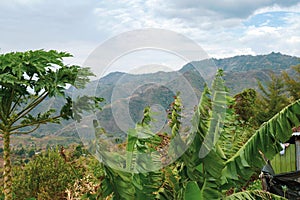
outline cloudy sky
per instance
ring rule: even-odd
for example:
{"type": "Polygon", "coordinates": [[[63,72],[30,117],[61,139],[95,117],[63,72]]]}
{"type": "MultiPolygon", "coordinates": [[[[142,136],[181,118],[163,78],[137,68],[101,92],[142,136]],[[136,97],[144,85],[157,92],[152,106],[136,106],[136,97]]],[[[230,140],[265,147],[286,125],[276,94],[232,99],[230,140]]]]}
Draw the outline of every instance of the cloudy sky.
{"type": "Polygon", "coordinates": [[[111,1],[103,0],[0,0],[0,53],[33,49],[55,49],[71,52],[74,56],[73,63],[81,64],[95,48],[105,41],[126,31],[148,28],[159,28],[177,32],[191,39],[201,46],[211,57],[221,58],[244,54],[267,54],[273,51],[295,56],[300,56],[300,5],[299,0],[179,0],[117,0],[111,1]]]}

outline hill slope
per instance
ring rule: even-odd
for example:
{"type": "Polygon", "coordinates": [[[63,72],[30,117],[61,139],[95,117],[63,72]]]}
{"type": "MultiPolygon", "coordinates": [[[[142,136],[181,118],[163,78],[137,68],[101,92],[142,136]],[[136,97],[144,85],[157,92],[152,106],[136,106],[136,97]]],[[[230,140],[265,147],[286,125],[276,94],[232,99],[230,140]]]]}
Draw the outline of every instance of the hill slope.
{"type": "MultiPolygon", "coordinates": [[[[228,88],[232,94],[236,94],[246,88],[256,88],[258,79],[263,83],[269,79],[269,74],[271,71],[278,73],[300,63],[299,58],[272,52],[271,54],[254,56],[246,55],[222,59],[216,59],[200,61],[194,61],[183,66],[181,70],[174,72],[158,72],[150,74],[144,74],[136,75],[117,72],[112,73],[104,77],[97,81],[94,81],[87,85],[87,91],[92,85],[97,84],[96,95],[106,99],[106,104],[102,112],[98,114],[98,117],[103,124],[104,128],[109,130],[113,133],[117,133],[121,132],[112,116],[111,105],[121,104],[120,98],[126,99],[130,116],[134,123],[140,120],[142,116],[144,107],[148,105],[159,104],[166,110],[173,100],[177,88],[182,88],[183,82],[192,86],[190,87],[199,98],[202,89],[206,81],[213,79],[209,73],[199,75],[199,71],[210,67],[215,64],[216,68],[220,68],[224,70],[224,79],[228,88]],[[118,87],[125,95],[118,98],[111,98],[120,95],[116,92],[118,87]]],[[[41,137],[51,134],[61,135],[79,139],[72,122],[63,122],[62,125],[50,125],[44,126],[33,135],[41,137]]],[[[61,106],[64,101],[60,98],[55,100],[47,100],[43,105],[51,106],[57,108],[61,106]]]]}

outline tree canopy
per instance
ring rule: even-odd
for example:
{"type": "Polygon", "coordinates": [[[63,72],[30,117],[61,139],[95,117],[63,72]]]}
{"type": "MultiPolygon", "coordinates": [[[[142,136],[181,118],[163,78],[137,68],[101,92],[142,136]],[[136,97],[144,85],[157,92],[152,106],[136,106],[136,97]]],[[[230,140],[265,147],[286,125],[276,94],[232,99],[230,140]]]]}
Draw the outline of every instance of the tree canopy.
{"type": "Polygon", "coordinates": [[[48,51],[42,50],[34,50],[36,51],[18,52],[13,52],[0,55],[0,134],[4,140],[4,193],[6,199],[11,199],[11,174],[10,151],[10,136],[13,134],[28,134],[38,129],[41,124],[52,123],[59,123],[61,119],[66,119],[75,118],[79,121],[82,109],[91,110],[99,106],[98,103],[104,99],[93,97],[87,97],[77,98],[80,102],[84,101],[89,105],[88,107],[83,104],[76,104],[76,110],[70,96],[66,96],[66,87],[71,86],[82,89],[89,80],[89,76],[93,75],[88,68],[82,68],[77,65],[66,65],[63,61],[64,58],[71,57],[71,54],[64,52],[60,52],[53,50],[48,51]],[[33,113],[33,112],[46,98],[57,97],[57,95],[66,99],[66,103],[58,110],[51,108],[33,113]],[[95,104],[89,104],[89,101],[95,104]]]}
{"type": "Polygon", "coordinates": [[[285,89],[285,84],[283,80],[280,76],[276,75],[272,72],[270,75],[271,80],[267,82],[265,87],[261,82],[258,82],[258,86],[260,90],[260,93],[258,93],[258,97],[256,103],[256,109],[257,113],[256,118],[258,124],[263,124],[262,123],[267,121],[286,106],[289,104],[289,100],[287,96],[287,93],[285,89]]]}

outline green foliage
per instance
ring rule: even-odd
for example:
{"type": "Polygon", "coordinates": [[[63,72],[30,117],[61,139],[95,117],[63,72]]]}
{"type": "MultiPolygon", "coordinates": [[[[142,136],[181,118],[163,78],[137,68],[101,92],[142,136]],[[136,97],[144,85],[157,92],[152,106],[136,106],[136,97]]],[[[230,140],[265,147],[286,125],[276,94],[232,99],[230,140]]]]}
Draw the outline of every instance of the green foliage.
{"type": "Polygon", "coordinates": [[[260,190],[249,190],[251,191],[246,191],[235,193],[223,199],[227,200],[263,200],[267,199],[278,200],[284,200],[285,198],[260,190]]]}
{"type": "Polygon", "coordinates": [[[267,122],[263,124],[247,142],[242,146],[236,154],[226,161],[226,167],[223,172],[227,180],[229,185],[233,185],[239,182],[242,184],[246,182],[254,172],[255,168],[261,168],[264,164],[264,162],[260,155],[259,151],[261,151],[265,154],[268,159],[272,159],[280,149],[280,142],[284,142],[288,140],[292,133],[292,127],[300,125],[300,101],[298,101],[285,108],[277,114],[271,119],[267,122]],[[237,180],[232,183],[230,180],[237,180]]]}
{"type": "MultiPolygon", "coordinates": [[[[151,133],[149,125],[151,120],[150,113],[150,108],[146,107],[144,111],[144,116],[141,122],[137,124],[136,128],[129,131],[127,139],[126,154],[123,161],[114,167],[104,166],[105,178],[102,185],[103,197],[106,197],[110,195],[117,199],[139,199],[143,198],[150,199],[154,199],[157,194],[158,187],[159,189],[163,181],[163,175],[161,171],[154,171],[153,168],[157,165],[154,163],[160,163],[159,157],[155,158],[149,156],[155,149],[155,148],[160,142],[160,137],[151,133]],[[123,162],[125,165],[121,166],[123,162]],[[129,172],[133,171],[137,173],[129,172]]],[[[99,152],[104,160],[107,162],[107,156],[103,152],[99,152]]]]}
{"type": "MultiPolygon", "coordinates": [[[[223,109],[226,104],[226,89],[224,86],[222,78],[223,71],[219,70],[213,83],[213,87],[214,91],[212,99],[210,97],[210,90],[206,87],[203,93],[198,107],[194,116],[193,130],[195,135],[195,137],[191,145],[182,157],[183,162],[186,166],[182,173],[185,181],[184,185],[188,185],[192,183],[193,187],[196,187],[195,180],[199,188],[200,199],[217,199],[221,197],[220,189],[218,189],[221,185],[221,172],[224,167],[223,158],[224,154],[217,143],[222,125],[224,121],[222,114],[227,111],[223,109]]],[[[186,190],[184,195],[187,195],[188,190],[186,190]]]]}
{"type": "Polygon", "coordinates": [[[240,93],[235,95],[234,98],[234,103],[232,107],[233,107],[235,112],[238,116],[238,119],[243,121],[244,122],[250,122],[250,121],[255,115],[255,107],[256,95],[256,91],[253,89],[245,89],[240,93]]]}
{"type": "MultiPolygon", "coordinates": [[[[127,155],[110,154],[111,158],[103,152],[99,152],[104,161],[114,163],[114,167],[104,166],[105,176],[101,186],[101,197],[111,196],[116,199],[138,199],[142,198],[153,199],[280,199],[282,198],[261,190],[258,186],[259,182],[249,185],[254,176],[261,168],[265,164],[259,153],[261,151],[271,160],[280,150],[279,143],[288,140],[292,133],[292,127],[300,125],[300,100],[283,109],[257,129],[251,125],[251,116],[243,116],[245,120],[241,119],[242,105],[248,105],[252,113],[255,95],[254,90],[247,90],[235,97],[243,100],[239,100],[226,96],[227,92],[222,79],[222,71],[219,71],[213,84],[212,90],[205,87],[193,118],[193,126],[190,131],[191,144],[182,156],[172,164],[157,171],[150,170],[162,160],[142,155],[142,153],[152,153],[162,142],[156,135],[150,131],[151,113],[149,107],[145,108],[143,121],[138,123],[135,129],[129,131],[126,145],[127,155]],[[137,173],[131,173],[132,169],[137,173]]],[[[181,131],[181,106],[180,96],[176,97],[169,114],[169,122],[172,132],[171,138],[174,139],[181,131]]],[[[277,93],[266,92],[272,99],[277,93]]],[[[276,84],[269,87],[278,90],[276,84]]]]}
{"type": "MultiPolygon", "coordinates": [[[[75,65],[68,66],[63,63],[63,58],[72,56],[68,53],[63,52],[38,50],[37,51],[17,52],[9,53],[0,55],[0,121],[1,119],[0,127],[1,133],[5,131],[11,134],[18,133],[29,133],[37,129],[40,124],[44,124],[49,122],[54,123],[59,123],[60,118],[68,119],[72,117],[77,117],[76,113],[71,113],[72,103],[71,99],[66,97],[65,88],[69,84],[77,88],[82,88],[89,81],[88,77],[93,75],[88,68],[81,68],[75,65]],[[59,115],[55,115],[55,110],[51,109],[32,115],[31,111],[39,105],[44,99],[56,96],[62,96],[68,99],[66,103],[62,108],[59,115]],[[32,128],[30,131],[19,131],[25,127],[32,128]]],[[[85,97],[77,101],[94,102],[94,104],[86,104],[98,106],[98,103],[104,99],[93,97],[85,97]]],[[[80,112],[83,108],[77,107],[77,112],[80,112]]],[[[88,111],[93,108],[87,108],[88,111]]]]}
{"type": "Polygon", "coordinates": [[[31,159],[35,154],[35,150],[34,149],[30,149],[28,153],[28,155],[31,159]]]}
{"type": "Polygon", "coordinates": [[[81,156],[85,154],[86,156],[88,153],[89,152],[85,149],[84,149],[83,145],[79,144],[81,145],[77,145],[73,151],[71,156],[73,160],[74,159],[77,159],[81,157],[81,156]]]}
{"type": "Polygon", "coordinates": [[[52,50],[48,51],[40,50],[35,51],[19,52],[14,52],[0,55],[0,134],[4,140],[4,188],[5,198],[10,200],[12,198],[11,193],[11,174],[10,151],[10,136],[14,134],[28,134],[33,132],[39,128],[41,124],[54,123],[60,123],[60,119],[66,119],[75,118],[77,121],[81,119],[82,110],[92,111],[99,108],[99,103],[104,99],[95,97],[78,97],[79,102],[84,100],[84,104],[73,103],[70,97],[66,97],[66,87],[70,85],[76,88],[83,88],[89,80],[89,76],[93,75],[88,68],[81,68],[76,65],[64,65],[63,58],[71,57],[71,53],[59,52],[52,50]],[[68,100],[60,109],[60,111],[51,108],[49,109],[40,111],[36,109],[46,98],[57,97],[58,95],[68,100]],[[38,113],[33,114],[34,110],[38,113]],[[89,107],[84,106],[89,104],[89,107]]]}
{"type": "MultiPolygon", "coordinates": [[[[249,191],[243,191],[244,186],[248,184],[250,177],[264,164],[258,152],[260,150],[270,159],[279,151],[278,144],[291,136],[291,127],[299,125],[300,101],[296,102],[292,105],[280,111],[288,101],[284,98],[282,81],[274,75],[266,88],[260,85],[263,94],[260,98],[260,112],[267,112],[266,118],[260,120],[266,122],[256,131],[251,125],[255,97],[255,91],[250,89],[246,90],[232,98],[226,97],[227,92],[222,79],[223,71],[219,70],[211,90],[205,87],[193,118],[193,126],[190,131],[191,144],[185,153],[174,163],[159,170],[153,170],[163,162],[159,155],[154,156],[164,139],[161,135],[151,132],[150,125],[152,120],[150,107],[146,107],[143,113],[143,120],[133,129],[128,132],[126,147],[126,155],[107,154],[100,151],[101,158],[106,161],[114,161],[114,167],[103,166],[95,161],[87,161],[80,156],[86,152],[78,145],[72,154],[72,159],[78,159],[73,166],[63,160],[57,152],[50,151],[37,157],[34,161],[30,162],[20,170],[14,172],[16,176],[13,183],[15,198],[59,199],[70,193],[73,198],[94,199],[100,198],[131,199],[214,199],[222,198],[233,199],[249,199],[280,198],[257,189],[256,185],[248,187],[249,191]]],[[[67,83],[82,88],[87,80],[87,75],[91,75],[88,69],[80,69],[76,66],[65,66],[62,62],[62,58],[71,55],[53,51],[45,52],[41,50],[22,53],[13,53],[0,57],[0,81],[1,85],[0,92],[1,105],[0,122],[1,132],[7,131],[13,133],[28,133],[35,130],[42,123],[58,123],[60,118],[67,119],[73,117],[80,121],[82,110],[90,110],[99,109],[99,103],[104,99],[93,97],[79,97],[76,102],[72,102],[71,98],[66,97],[64,89],[67,83]],[[58,112],[52,109],[34,114],[30,112],[47,97],[63,95],[66,99],[66,104],[58,112]],[[81,81],[75,83],[75,76],[81,81]],[[15,98],[15,93],[21,96],[15,98]],[[94,102],[87,105],[87,101],[94,102]]],[[[178,93],[170,111],[169,122],[172,132],[172,140],[181,132],[181,100],[178,93]]]]}
{"type": "Polygon", "coordinates": [[[168,115],[169,121],[169,126],[171,127],[172,131],[172,138],[173,138],[177,135],[178,135],[181,123],[181,114],[182,106],[181,99],[179,95],[180,93],[178,92],[174,97],[174,101],[171,105],[171,109],[170,112],[172,112],[168,115]]]}
{"type": "MultiPolygon", "coordinates": [[[[232,98],[231,97],[227,97],[227,103],[226,116],[224,122],[223,128],[222,129],[222,133],[218,142],[219,145],[222,150],[224,155],[223,157],[225,158],[229,158],[235,154],[247,141],[253,134],[255,131],[254,127],[255,127],[251,122],[242,120],[241,115],[237,114],[237,110],[236,105],[240,104],[239,106],[244,103],[238,101],[237,103],[236,98],[238,96],[236,96],[232,98]]],[[[247,100],[245,102],[247,105],[247,100]]],[[[247,119],[250,120],[251,118],[247,119]]]]}
{"type": "Polygon", "coordinates": [[[118,170],[113,169],[109,167],[104,166],[106,177],[102,183],[103,197],[106,197],[110,195],[117,199],[143,199],[141,198],[149,199],[153,199],[157,196],[157,192],[162,185],[163,181],[163,176],[162,172],[158,171],[151,172],[145,173],[134,173],[118,170]]]}
{"type": "Polygon", "coordinates": [[[287,91],[289,92],[291,96],[293,101],[300,99],[300,66],[299,64],[297,65],[292,67],[292,68],[295,73],[296,74],[292,76],[296,78],[293,78],[285,71],[282,72],[282,76],[284,80],[287,91]]]}
{"type": "Polygon", "coordinates": [[[96,199],[94,200],[99,199],[99,198],[101,191],[100,185],[102,184],[102,180],[104,176],[104,173],[102,164],[92,156],[86,156],[82,157],[82,156],[77,159],[73,160],[72,161],[72,169],[76,171],[77,177],[73,184],[70,183],[68,187],[65,191],[65,195],[70,199],[87,199],[91,200],[96,199]]]}
{"type": "Polygon", "coordinates": [[[286,92],[284,83],[281,77],[272,73],[270,74],[271,80],[266,84],[266,88],[260,83],[262,82],[258,82],[259,89],[261,90],[261,93],[259,93],[258,98],[256,104],[256,121],[257,121],[259,125],[267,121],[272,118],[272,117],[290,103],[287,97],[287,93],[286,92]]]}
{"type": "MultiPolygon", "coordinates": [[[[264,163],[258,151],[262,151],[270,160],[279,150],[279,143],[288,139],[291,134],[291,127],[298,125],[300,120],[300,100],[282,110],[271,119],[256,130],[248,123],[240,120],[233,107],[234,103],[232,98],[226,97],[226,89],[223,84],[222,78],[222,71],[219,71],[213,86],[213,93],[206,86],[203,92],[198,106],[195,112],[191,132],[194,136],[188,149],[176,162],[158,171],[144,172],[144,170],[151,171],[151,165],[155,165],[158,160],[152,160],[147,156],[148,161],[142,156],[134,154],[134,152],[139,152],[143,153],[152,151],[150,143],[159,144],[151,137],[146,139],[138,137],[140,133],[151,135],[148,128],[149,123],[138,123],[136,129],[129,131],[127,142],[127,159],[121,158],[121,162],[129,170],[135,169],[137,173],[133,173],[104,166],[105,176],[102,187],[103,197],[110,195],[117,199],[138,199],[143,196],[149,199],[218,199],[222,198],[235,199],[259,199],[272,198],[276,199],[281,198],[260,190],[253,186],[249,187],[250,191],[243,191],[250,179],[264,164],[264,163]],[[216,111],[224,111],[224,116],[220,115],[221,113],[216,111]],[[146,165],[136,165],[144,162],[146,165]],[[222,134],[218,138],[220,131],[222,134]],[[136,161],[141,158],[140,162],[136,161]]],[[[180,131],[180,111],[181,106],[180,99],[178,96],[175,100],[169,116],[169,124],[172,129],[173,139],[180,131]]],[[[151,120],[149,108],[146,108],[144,114],[147,122],[151,120]]],[[[248,99],[246,103],[254,101],[248,99]]]]}
{"type": "Polygon", "coordinates": [[[248,185],[247,190],[262,190],[262,184],[260,179],[257,179],[253,181],[248,185]]]}
{"type": "MultiPolygon", "coordinates": [[[[284,109],[263,125],[256,131],[236,121],[235,115],[231,109],[227,109],[222,134],[209,153],[203,158],[197,157],[201,151],[201,143],[203,146],[204,139],[210,128],[213,115],[209,109],[213,108],[209,98],[207,90],[205,90],[202,95],[198,109],[196,110],[195,119],[199,122],[196,135],[192,144],[182,157],[184,166],[180,176],[186,181],[182,184],[187,186],[184,195],[196,195],[201,199],[218,199],[226,196],[227,192],[233,189],[238,192],[247,184],[251,176],[265,164],[259,153],[260,149],[270,160],[280,150],[279,143],[288,140],[292,133],[292,127],[299,125],[300,117],[300,101],[296,102],[288,107],[284,109]],[[254,133],[252,137],[251,129],[254,133]],[[234,138],[244,138],[240,140],[234,138]]],[[[248,192],[235,193],[228,197],[234,199],[249,199],[264,198],[270,195],[262,191],[246,191],[248,192]]]]}
{"type": "Polygon", "coordinates": [[[21,155],[19,156],[25,155],[26,152],[24,148],[23,147],[17,151],[16,154],[17,155],[21,155]]]}
{"type": "Polygon", "coordinates": [[[202,193],[199,188],[197,184],[197,182],[193,181],[195,182],[188,182],[187,186],[186,186],[184,198],[186,200],[195,200],[202,199],[201,197],[202,193]]]}
{"type": "Polygon", "coordinates": [[[74,182],[77,177],[73,170],[74,170],[69,164],[65,162],[58,152],[58,148],[54,150],[50,150],[38,156],[33,160],[27,164],[23,167],[15,167],[13,171],[14,171],[13,187],[13,192],[16,199],[32,198],[33,197],[37,199],[60,199],[65,197],[65,190],[69,185],[74,183],[74,182]]]}

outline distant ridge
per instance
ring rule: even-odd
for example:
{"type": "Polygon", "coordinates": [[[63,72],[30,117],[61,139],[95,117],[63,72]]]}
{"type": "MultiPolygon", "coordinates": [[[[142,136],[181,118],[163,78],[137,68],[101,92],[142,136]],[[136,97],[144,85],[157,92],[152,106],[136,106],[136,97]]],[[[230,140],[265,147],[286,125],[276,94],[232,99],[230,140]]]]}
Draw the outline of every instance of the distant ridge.
{"type": "MultiPolygon", "coordinates": [[[[265,69],[272,70],[275,72],[282,70],[288,69],[290,67],[299,64],[300,57],[299,59],[299,57],[282,54],[280,52],[274,53],[276,52],[272,52],[272,53],[264,55],[258,55],[254,56],[250,55],[242,55],[226,58],[218,59],[214,58],[210,59],[217,67],[222,69],[225,71],[235,71],[240,72],[242,71],[261,70],[265,69]]],[[[207,63],[207,59],[202,61],[192,61],[192,62],[185,65],[180,71],[186,71],[191,69],[192,65],[196,66],[205,62],[207,63]]]]}
{"type": "Polygon", "coordinates": [[[282,70],[288,69],[291,66],[299,64],[299,58],[294,56],[285,55],[278,52],[279,53],[272,52],[272,53],[265,55],[256,55],[258,56],[246,55],[236,56],[228,58],[222,59],[214,59],[215,64],[226,71],[245,71],[261,69],[282,70]]]}
{"type": "MultiPolygon", "coordinates": [[[[257,79],[263,83],[269,80],[269,73],[272,71],[278,74],[284,70],[288,70],[292,66],[300,64],[300,58],[273,52],[266,55],[259,55],[255,56],[247,55],[234,56],[229,58],[194,61],[183,66],[179,71],[173,72],[159,72],[148,74],[129,74],[121,72],[113,72],[100,79],[92,82],[89,84],[97,84],[97,95],[106,99],[106,107],[98,117],[106,120],[105,125],[114,129],[115,133],[119,131],[112,117],[110,109],[111,97],[117,82],[122,81],[125,93],[127,88],[131,88],[135,85],[141,85],[135,91],[130,98],[130,107],[129,109],[133,119],[138,121],[142,114],[143,108],[147,105],[153,103],[158,102],[167,107],[173,100],[174,93],[168,89],[168,85],[179,86],[181,82],[171,81],[175,74],[181,73],[189,82],[191,86],[195,89],[197,96],[200,96],[203,87],[205,82],[203,78],[198,76],[195,67],[209,67],[213,63],[216,67],[224,70],[224,78],[226,86],[229,88],[231,94],[236,94],[246,88],[257,88],[257,79]],[[142,85],[146,82],[154,82],[159,79],[161,82],[166,83],[165,87],[160,87],[148,85],[142,85]],[[141,92],[142,88],[147,88],[147,92],[141,92]]],[[[73,142],[75,138],[79,139],[76,131],[74,125],[70,125],[71,121],[65,121],[60,125],[51,125],[43,126],[39,131],[34,133],[35,136],[40,137],[52,134],[56,132],[57,137],[63,136],[73,138],[69,140],[73,142]]],[[[53,107],[58,108],[64,103],[63,99],[56,99],[55,102],[50,102],[53,107]]],[[[51,105],[47,100],[43,105],[51,105]]],[[[87,84],[87,90],[91,87],[87,84]]],[[[214,77],[203,77],[212,79],[214,77]]],[[[71,87],[68,92],[71,94],[71,87]]]]}

